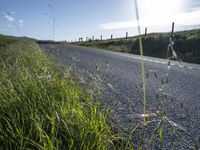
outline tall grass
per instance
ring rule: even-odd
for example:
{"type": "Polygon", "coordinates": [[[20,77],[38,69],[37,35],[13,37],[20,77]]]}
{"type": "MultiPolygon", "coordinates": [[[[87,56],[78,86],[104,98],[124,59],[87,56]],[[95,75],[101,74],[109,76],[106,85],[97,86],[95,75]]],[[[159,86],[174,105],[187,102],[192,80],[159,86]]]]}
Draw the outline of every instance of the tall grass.
{"type": "Polygon", "coordinates": [[[124,149],[124,145],[130,149],[133,148],[130,143],[123,144],[125,140],[117,134],[113,134],[111,126],[107,123],[108,117],[108,111],[105,109],[100,109],[99,104],[95,101],[91,90],[79,86],[76,82],[71,79],[72,74],[69,71],[61,72],[55,64],[46,57],[35,43],[21,41],[0,48],[0,129],[0,149],[48,149],[46,150],[66,149],[124,149]]]}

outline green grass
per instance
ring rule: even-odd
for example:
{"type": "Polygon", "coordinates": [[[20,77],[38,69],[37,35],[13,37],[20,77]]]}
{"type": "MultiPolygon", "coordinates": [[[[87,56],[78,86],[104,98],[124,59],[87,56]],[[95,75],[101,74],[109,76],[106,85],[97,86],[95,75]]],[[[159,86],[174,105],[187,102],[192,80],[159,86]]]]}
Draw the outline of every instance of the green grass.
{"type": "Polygon", "coordinates": [[[9,36],[5,36],[0,34],[0,47],[5,46],[9,44],[13,43],[17,41],[19,41],[19,39],[14,37],[9,36]]]}
{"type": "Polygon", "coordinates": [[[51,60],[41,51],[36,43],[29,41],[20,40],[10,37],[5,37],[4,40],[1,36],[0,53],[0,134],[0,149],[43,149],[47,150],[68,149],[90,149],[88,150],[97,149],[101,150],[112,149],[124,149],[124,145],[129,149],[133,148],[131,144],[127,142],[118,134],[114,134],[111,124],[108,124],[109,114],[108,109],[103,109],[100,107],[100,103],[95,102],[93,96],[93,91],[90,89],[85,89],[72,80],[71,76],[75,76],[68,70],[61,72],[54,62],[51,60]]]}
{"type": "MultiPolygon", "coordinates": [[[[193,63],[198,63],[200,64],[200,29],[195,29],[197,30],[192,30],[175,32],[175,41],[174,39],[175,44],[174,47],[179,57],[182,61],[193,63]]],[[[136,35],[135,37],[123,38],[110,40],[96,41],[80,42],[72,43],[72,44],[81,46],[92,47],[110,50],[113,51],[129,53],[134,54],[138,54],[139,56],[139,45],[138,38],[136,35]]],[[[144,50],[144,54],[145,56],[149,56],[161,58],[166,58],[167,51],[167,47],[169,43],[169,39],[170,33],[151,33],[146,36],[146,37],[142,36],[144,50]]]]}

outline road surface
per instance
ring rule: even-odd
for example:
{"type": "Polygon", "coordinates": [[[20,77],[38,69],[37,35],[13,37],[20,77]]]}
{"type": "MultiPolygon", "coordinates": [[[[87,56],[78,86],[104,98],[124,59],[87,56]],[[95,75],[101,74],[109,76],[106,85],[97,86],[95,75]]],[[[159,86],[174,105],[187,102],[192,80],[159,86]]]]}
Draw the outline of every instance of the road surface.
{"type": "MultiPolygon", "coordinates": [[[[74,64],[83,78],[84,82],[93,75],[98,72],[97,83],[93,84],[98,88],[102,88],[104,95],[103,101],[104,105],[111,107],[113,110],[113,120],[116,126],[125,133],[129,133],[135,126],[143,120],[142,116],[143,110],[143,102],[141,86],[141,60],[140,56],[91,48],[73,46],[69,46],[62,44],[44,44],[40,46],[44,49],[46,53],[54,57],[60,64],[69,66],[74,64]]],[[[158,97],[164,92],[167,98],[164,102],[164,109],[167,113],[167,117],[170,121],[164,124],[164,140],[163,149],[188,149],[192,147],[199,146],[200,140],[200,65],[185,63],[184,62],[182,67],[178,62],[172,61],[168,75],[168,82],[166,90],[162,92],[162,79],[163,75],[166,75],[167,69],[167,60],[149,57],[144,57],[146,81],[147,89],[146,88],[147,98],[147,112],[152,113],[156,112],[158,107],[158,97]],[[170,127],[169,123],[183,135],[183,138],[179,139],[173,132],[173,128],[170,127]]],[[[158,140],[154,141],[152,149],[158,149],[157,144],[158,140]]],[[[140,137],[136,136],[132,138],[137,143],[140,137]]],[[[149,127],[148,132],[152,132],[153,127],[149,127]]],[[[157,117],[153,117],[149,118],[157,120],[157,117]]],[[[150,126],[156,126],[156,124],[150,126]]]]}

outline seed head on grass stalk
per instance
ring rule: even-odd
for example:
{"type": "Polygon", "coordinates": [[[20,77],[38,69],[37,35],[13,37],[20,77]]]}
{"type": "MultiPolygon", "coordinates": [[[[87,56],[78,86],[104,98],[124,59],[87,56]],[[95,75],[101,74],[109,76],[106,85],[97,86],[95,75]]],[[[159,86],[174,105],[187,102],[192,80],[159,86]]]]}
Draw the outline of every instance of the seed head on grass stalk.
{"type": "Polygon", "coordinates": [[[145,137],[144,136],[145,132],[144,134],[145,130],[146,122],[146,115],[145,117],[146,113],[146,90],[145,75],[144,63],[143,52],[144,54],[142,40],[141,34],[140,23],[139,13],[137,0],[134,0],[135,4],[135,8],[137,23],[138,36],[139,44],[140,53],[141,61],[141,71],[142,83],[143,99],[143,113],[144,117],[143,124],[143,130],[142,137],[141,146],[143,149],[145,137]]]}

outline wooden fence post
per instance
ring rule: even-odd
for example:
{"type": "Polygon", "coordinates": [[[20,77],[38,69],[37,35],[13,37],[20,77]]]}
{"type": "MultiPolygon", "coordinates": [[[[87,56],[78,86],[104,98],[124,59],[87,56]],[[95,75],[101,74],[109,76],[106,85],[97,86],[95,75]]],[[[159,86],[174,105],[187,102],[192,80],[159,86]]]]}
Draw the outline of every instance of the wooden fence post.
{"type": "Polygon", "coordinates": [[[174,32],[174,21],[172,24],[172,27],[171,36],[174,32]]]}
{"type": "Polygon", "coordinates": [[[128,37],[128,32],[126,32],[126,40],[128,37]]]}
{"type": "Polygon", "coordinates": [[[145,29],[145,38],[147,35],[147,26],[145,29]]]}

